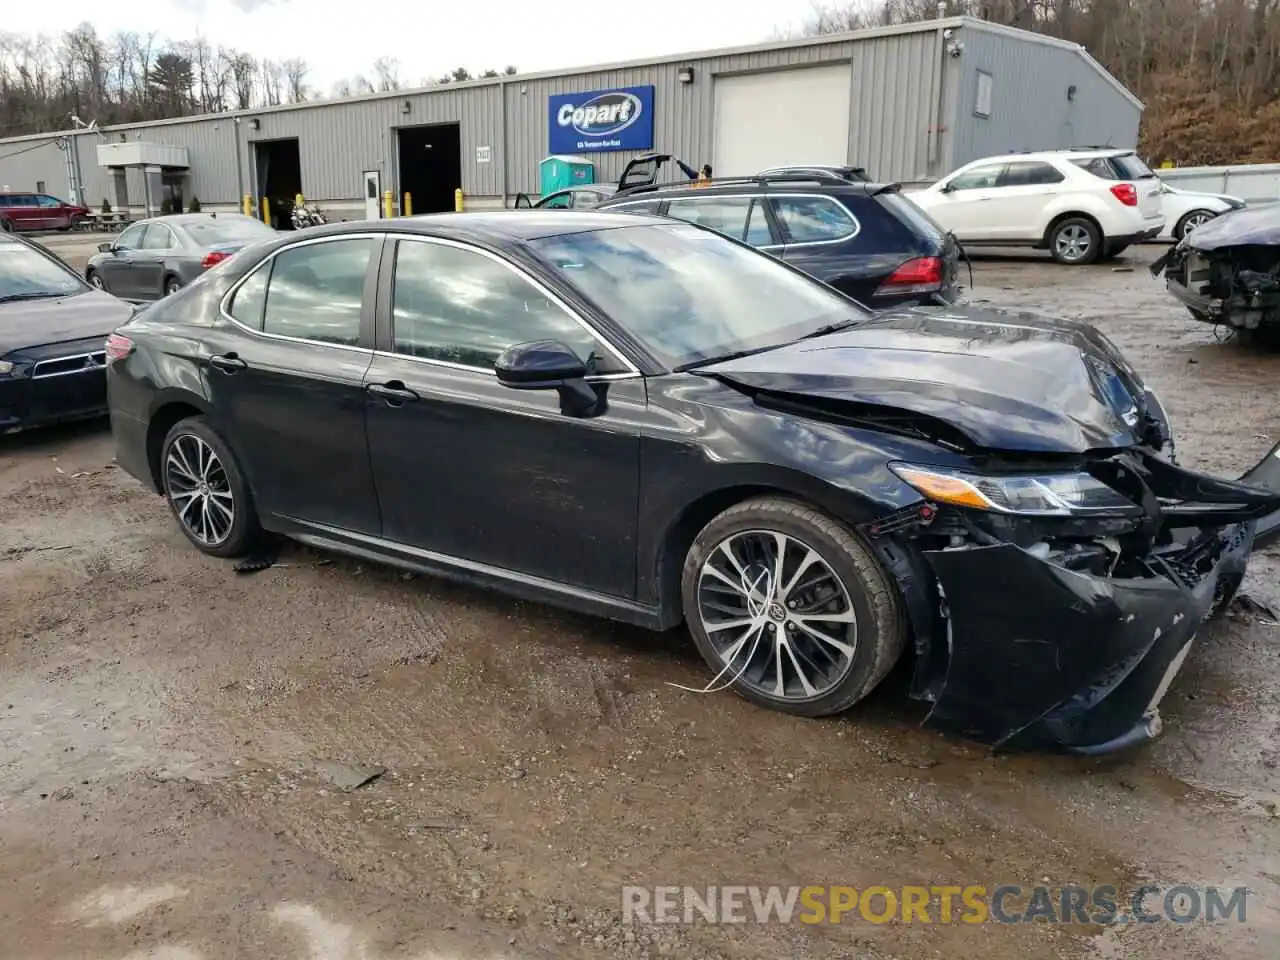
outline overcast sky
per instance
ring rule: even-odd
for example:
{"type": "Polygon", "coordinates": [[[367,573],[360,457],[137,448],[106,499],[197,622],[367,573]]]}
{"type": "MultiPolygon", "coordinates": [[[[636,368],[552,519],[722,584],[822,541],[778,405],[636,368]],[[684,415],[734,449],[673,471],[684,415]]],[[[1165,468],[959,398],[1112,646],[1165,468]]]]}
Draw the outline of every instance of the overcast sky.
{"type": "Polygon", "coordinates": [[[813,8],[813,0],[605,0],[561,6],[591,11],[586,17],[553,17],[547,0],[197,0],[153,0],[152,4],[95,0],[4,0],[3,31],[54,34],[88,21],[105,37],[122,30],[157,33],[176,40],[202,35],[213,45],[233,46],[260,57],[305,59],[311,68],[308,85],[327,96],[335,82],[361,72],[369,77],[374,60],[386,54],[401,61],[400,78],[409,86],[462,65],[474,72],[513,64],[523,71],[546,70],[766,41],[779,30],[804,23],[813,8]]]}

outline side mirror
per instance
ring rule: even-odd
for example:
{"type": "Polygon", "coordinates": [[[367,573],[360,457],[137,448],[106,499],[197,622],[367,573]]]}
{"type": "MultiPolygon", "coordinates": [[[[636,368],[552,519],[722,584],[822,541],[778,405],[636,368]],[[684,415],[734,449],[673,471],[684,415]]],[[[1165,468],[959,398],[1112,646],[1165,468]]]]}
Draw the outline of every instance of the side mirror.
{"type": "Polygon", "coordinates": [[[99,252],[104,253],[114,252],[114,245],[110,242],[99,243],[97,248],[99,252]]]}
{"type": "Polygon", "coordinates": [[[948,194],[954,191],[954,188],[952,182],[947,182],[939,187],[939,192],[944,194],[948,194]]]}
{"type": "Polygon", "coordinates": [[[513,345],[502,353],[495,363],[495,372],[500,383],[513,389],[532,390],[556,390],[560,393],[562,413],[570,416],[586,417],[597,415],[604,408],[604,393],[585,381],[587,366],[572,349],[562,342],[551,340],[543,340],[513,345]]]}

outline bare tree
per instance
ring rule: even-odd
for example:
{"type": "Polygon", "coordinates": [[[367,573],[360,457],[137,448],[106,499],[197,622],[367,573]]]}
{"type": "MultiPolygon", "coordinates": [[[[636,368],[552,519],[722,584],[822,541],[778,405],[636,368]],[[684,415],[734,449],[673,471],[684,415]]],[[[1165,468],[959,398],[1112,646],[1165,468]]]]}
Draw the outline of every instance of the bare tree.
{"type": "Polygon", "coordinates": [[[400,89],[402,85],[400,77],[400,64],[398,60],[387,56],[383,56],[374,61],[373,69],[377,91],[387,92],[400,89]]]}
{"type": "Polygon", "coordinates": [[[292,58],[284,61],[282,65],[287,103],[299,103],[307,99],[307,90],[305,79],[309,69],[305,60],[298,58],[292,58]]]}

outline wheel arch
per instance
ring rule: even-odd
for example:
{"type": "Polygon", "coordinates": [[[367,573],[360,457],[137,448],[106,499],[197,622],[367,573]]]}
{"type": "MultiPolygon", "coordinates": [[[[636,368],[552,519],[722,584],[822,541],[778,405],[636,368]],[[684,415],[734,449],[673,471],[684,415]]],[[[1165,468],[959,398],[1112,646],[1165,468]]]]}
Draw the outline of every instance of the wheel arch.
{"type": "Polygon", "coordinates": [[[655,568],[652,575],[662,628],[672,628],[683,622],[681,575],[685,558],[696,536],[715,517],[729,508],[747,500],[768,496],[791,500],[821,510],[840,522],[853,527],[883,513],[872,501],[832,487],[783,474],[779,476],[737,478],[734,482],[704,491],[683,505],[658,539],[654,558],[655,568]]]}
{"type": "Polygon", "coordinates": [[[207,402],[201,397],[185,392],[174,391],[164,393],[158,396],[148,419],[146,435],[146,448],[147,462],[156,492],[163,490],[160,459],[164,440],[173,425],[192,416],[209,415],[211,410],[207,402]]]}

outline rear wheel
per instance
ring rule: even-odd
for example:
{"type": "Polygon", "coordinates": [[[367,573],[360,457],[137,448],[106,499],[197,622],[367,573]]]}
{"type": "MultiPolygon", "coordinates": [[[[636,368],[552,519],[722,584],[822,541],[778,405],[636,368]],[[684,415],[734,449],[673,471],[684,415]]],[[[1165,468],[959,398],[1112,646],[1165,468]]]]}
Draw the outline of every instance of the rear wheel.
{"type": "Polygon", "coordinates": [[[181,420],[170,429],[161,448],[160,470],[165,497],[185,536],[202,552],[216,557],[240,557],[250,550],[259,536],[260,529],[249,488],[227,443],[203,415],[181,420]]]}
{"type": "Polygon", "coordinates": [[[1178,221],[1174,231],[1174,239],[1181,241],[1193,230],[1216,217],[1214,212],[1204,209],[1194,209],[1186,214],[1178,221]]]}
{"type": "Polygon", "coordinates": [[[1066,265],[1084,265],[1094,262],[1102,253],[1102,237],[1098,228],[1092,221],[1079,217],[1069,217],[1058,222],[1051,229],[1049,235],[1049,249],[1055,260],[1066,265]]]}
{"type": "Polygon", "coordinates": [[[182,288],[182,282],[176,277],[171,276],[166,279],[163,293],[167,296],[175,293],[182,288]]]}
{"type": "Polygon", "coordinates": [[[13,227],[10,221],[6,219],[0,220],[0,231],[8,233],[13,232],[13,227]]]}
{"type": "Polygon", "coordinates": [[[687,553],[681,581],[684,613],[696,646],[716,675],[715,688],[731,684],[748,700],[780,711],[807,716],[822,716],[842,712],[867,695],[886,675],[900,656],[905,642],[905,623],[894,586],[869,549],[845,526],[809,506],[783,498],[767,497],[747,501],[725,510],[702,530],[687,553]]]}

